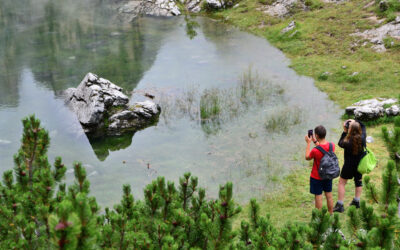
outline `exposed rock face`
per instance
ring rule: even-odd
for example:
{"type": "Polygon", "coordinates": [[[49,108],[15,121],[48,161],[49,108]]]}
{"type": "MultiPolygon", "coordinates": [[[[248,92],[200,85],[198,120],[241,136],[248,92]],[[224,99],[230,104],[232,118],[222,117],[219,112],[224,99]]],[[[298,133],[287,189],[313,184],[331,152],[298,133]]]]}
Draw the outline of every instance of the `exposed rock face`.
{"type": "Polygon", "coordinates": [[[395,19],[396,20],[389,23],[385,24],[378,28],[369,30],[365,30],[364,32],[359,32],[352,34],[352,35],[361,37],[368,40],[373,44],[375,44],[371,47],[376,51],[378,52],[382,52],[386,51],[386,50],[383,39],[389,36],[392,37],[396,39],[400,39],[400,16],[399,16],[395,19]]]}
{"type": "Polygon", "coordinates": [[[399,107],[395,104],[399,101],[396,99],[392,99],[378,98],[376,99],[370,99],[361,101],[353,104],[353,105],[346,108],[346,113],[349,115],[354,115],[355,118],[361,120],[373,120],[386,115],[391,116],[395,115],[399,115],[399,107]],[[389,107],[385,109],[384,106],[386,106],[389,105],[389,107]]]}
{"type": "Polygon", "coordinates": [[[200,5],[201,1],[199,0],[188,0],[186,3],[186,7],[190,12],[197,13],[201,11],[201,7],[200,5]]]}
{"type": "Polygon", "coordinates": [[[271,5],[264,7],[264,11],[263,12],[271,16],[280,17],[284,17],[290,14],[291,9],[295,8],[295,7],[299,8],[306,9],[306,7],[302,1],[298,0],[277,0],[271,5]]]}
{"type": "Polygon", "coordinates": [[[128,105],[129,99],[126,95],[122,93],[122,89],[108,80],[101,78],[94,74],[88,73],[77,88],[70,88],[65,91],[66,102],[77,115],[79,121],[86,132],[94,136],[107,135],[120,135],[127,131],[138,130],[149,125],[157,119],[161,110],[159,106],[152,101],[138,102],[131,106],[128,105]]]}
{"type": "Polygon", "coordinates": [[[213,9],[220,9],[224,7],[225,5],[224,1],[222,0],[206,0],[208,6],[213,9]]]}
{"type": "Polygon", "coordinates": [[[117,8],[120,17],[123,21],[130,22],[138,16],[140,15],[161,16],[176,16],[181,14],[181,13],[175,1],[173,0],[135,0],[131,1],[127,1],[117,8]]]}

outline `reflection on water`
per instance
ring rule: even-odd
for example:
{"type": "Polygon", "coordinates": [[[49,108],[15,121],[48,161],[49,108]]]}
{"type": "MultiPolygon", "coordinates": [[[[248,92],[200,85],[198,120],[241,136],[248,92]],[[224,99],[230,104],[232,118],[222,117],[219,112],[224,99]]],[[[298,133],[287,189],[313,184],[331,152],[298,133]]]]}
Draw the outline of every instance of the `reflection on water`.
{"type": "Polygon", "coordinates": [[[88,137],[90,143],[92,147],[95,154],[100,161],[103,161],[109,156],[110,152],[116,151],[127,148],[131,145],[133,136],[134,136],[134,132],[127,132],[120,136],[106,136],[102,138],[94,138],[88,137]]]}
{"type": "MultiPolygon", "coordinates": [[[[115,23],[111,13],[98,1],[56,1],[38,0],[31,6],[32,1],[24,0],[17,1],[3,0],[0,6],[2,11],[0,37],[0,171],[13,168],[12,155],[18,150],[22,129],[20,122],[22,117],[34,113],[49,131],[52,140],[49,155],[50,160],[56,156],[62,156],[65,163],[72,168],[72,161],[82,161],[86,166],[93,193],[103,205],[111,205],[120,199],[122,184],[128,183],[132,185],[135,196],[141,196],[143,187],[159,175],[176,181],[185,171],[199,177],[200,185],[205,186],[208,194],[215,195],[219,185],[229,180],[233,182],[237,199],[245,202],[252,196],[260,196],[279,186],[279,179],[296,166],[303,165],[304,135],[308,129],[323,123],[328,129],[328,140],[336,141],[334,130],[339,124],[339,111],[325,96],[315,88],[311,79],[298,76],[288,66],[289,62],[280,51],[272,47],[264,40],[215,21],[204,18],[197,18],[198,25],[196,37],[188,37],[184,18],[151,19],[146,17],[128,26],[115,23]],[[75,116],[59,97],[59,92],[69,87],[76,87],[87,72],[93,72],[123,87],[129,95],[130,91],[154,93],[164,106],[159,123],[155,126],[122,137],[91,140],[87,138],[75,116]],[[271,96],[263,92],[252,94],[248,100],[256,101],[258,97],[262,102],[244,109],[238,96],[242,74],[248,70],[249,66],[270,84],[284,90],[271,96]],[[221,109],[212,111],[208,117],[201,114],[201,99],[207,91],[217,97],[221,109]],[[204,125],[216,125],[218,129],[204,125]]],[[[67,176],[67,182],[74,178],[71,168],[67,176]]],[[[132,95],[131,102],[137,97],[132,95]]]]}
{"type": "MultiPolygon", "coordinates": [[[[0,73],[3,80],[0,84],[2,90],[0,103],[15,106],[18,93],[18,77],[24,65],[30,68],[38,82],[56,93],[69,87],[75,87],[87,72],[95,72],[105,78],[117,83],[127,91],[133,90],[147,69],[152,65],[164,34],[175,28],[173,23],[167,22],[161,26],[152,22],[144,22],[140,20],[130,25],[124,25],[113,22],[112,13],[103,10],[108,8],[98,3],[102,1],[84,1],[78,5],[79,1],[41,1],[42,5],[38,4],[31,10],[27,8],[20,8],[19,1],[3,0],[1,8],[7,11],[2,17],[1,45],[0,51],[2,67],[0,73]],[[14,2],[18,2],[16,8],[14,2]]],[[[25,0],[28,6],[33,2],[25,0]]]]}

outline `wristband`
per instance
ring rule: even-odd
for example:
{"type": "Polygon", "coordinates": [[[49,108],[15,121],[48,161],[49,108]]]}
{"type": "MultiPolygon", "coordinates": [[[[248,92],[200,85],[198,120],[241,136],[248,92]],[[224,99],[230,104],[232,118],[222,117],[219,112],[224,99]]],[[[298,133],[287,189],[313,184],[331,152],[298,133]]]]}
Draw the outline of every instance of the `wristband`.
{"type": "Polygon", "coordinates": [[[318,143],[316,142],[318,141],[313,141],[314,144],[318,143]]]}

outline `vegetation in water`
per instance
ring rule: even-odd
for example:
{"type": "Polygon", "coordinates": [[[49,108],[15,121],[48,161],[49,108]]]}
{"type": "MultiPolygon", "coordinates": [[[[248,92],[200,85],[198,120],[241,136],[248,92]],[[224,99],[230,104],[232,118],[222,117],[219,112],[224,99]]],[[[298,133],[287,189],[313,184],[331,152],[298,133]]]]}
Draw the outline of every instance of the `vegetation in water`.
{"type": "Polygon", "coordinates": [[[218,199],[208,199],[204,189],[198,187],[198,179],[187,172],[180,180],[178,186],[160,176],[145,188],[143,200],[135,200],[128,185],[124,185],[121,202],[112,209],[106,208],[103,213],[94,198],[90,196],[90,184],[86,177],[86,172],[80,163],[74,163],[75,182],[68,187],[64,182],[66,168],[59,157],[52,166],[48,161],[47,154],[50,139],[46,130],[40,126],[40,121],[33,116],[23,120],[24,129],[21,148],[14,157],[15,169],[3,173],[3,181],[0,186],[0,247],[10,249],[94,249],[98,248],[117,249],[139,248],[154,249],[187,249],[191,248],[204,249],[264,249],[272,247],[276,249],[313,249],[322,247],[326,249],[351,248],[372,248],[395,249],[400,247],[399,236],[400,223],[397,214],[398,183],[396,182],[397,170],[393,161],[389,161],[382,177],[383,183],[381,192],[366,179],[367,190],[374,206],[362,201],[360,210],[353,207],[348,208],[348,226],[352,233],[344,239],[341,233],[342,228],[338,214],[330,216],[325,207],[321,210],[313,210],[310,223],[288,221],[283,228],[277,228],[271,221],[267,211],[262,211],[256,200],[251,199],[248,219],[242,221],[239,228],[235,230],[232,226],[235,217],[241,212],[241,208],[234,202],[231,182],[221,186],[218,199]]]}
{"type": "Polygon", "coordinates": [[[265,126],[266,130],[269,132],[282,132],[287,133],[292,126],[300,124],[302,120],[301,115],[302,117],[302,111],[298,108],[294,107],[290,108],[286,107],[287,108],[281,109],[275,110],[275,111],[266,117],[265,126]]]}
{"type": "Polygon", "coordinates": [[[255,71],[250,68],[239,77],[237,86],[232,88],[218,88],[206,89],[201,92],[193,88],[183,92],[181,96],[164,96],[160,98],[160,104],[163,111],[161,116],[166,122],[173,117],[188,116],[191,120],[199,121],[204,131],[208,134],[215,133],[219,129],[221,124],[228,122],[246,112],[251,112],[253,108],[264,107],[267,105],[273,105],[276,100],[283,98],[284,91],[283,87],[268,81],[259,76],[255,71]]]}

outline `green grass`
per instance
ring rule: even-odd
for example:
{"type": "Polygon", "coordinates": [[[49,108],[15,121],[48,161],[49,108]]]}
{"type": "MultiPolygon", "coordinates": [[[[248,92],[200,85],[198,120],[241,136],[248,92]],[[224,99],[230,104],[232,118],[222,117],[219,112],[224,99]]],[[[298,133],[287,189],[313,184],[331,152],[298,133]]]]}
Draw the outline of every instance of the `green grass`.
{"type": "MultiPolygon", "coordinates": [[[[311,212],[314,207],[314,196],[309,193],[309,179],[312,166],[312,162],[305,162],[305,166],[299,167],[292,172],[289,176],[281,180],[282,190],[268,194],[259,201],[262,214],[270,214],[272,223],[278,227],[282,227],[289,221],[309,222],[311,217],[311,212]]],[[[369,174],[372,182],[376,184],[380,189],[381,181],[381,177],[384,167],[387,163],[388,155],[381,133],[381,126],[368,128],[367,131],[368,135],[372,135],[375,141],[367,146],[374,152],[379,162],[377,167],[369,174]]],[[[345,205],[346,210],[354,195],[354,183],[351,179],[346,186],[345,205]]],[[[240,220],[247,218],[250,206],[246,205],[239,217],[235,222],[235,227],[240,227],[240,220]]],[[[334,200],[336,203],[337,197],[338,178],[333,181],[333,192],[334,200]]],[[[336,153],[339,158],[339,164],[343,165],[343,150],[336,146],[336,153]]],[[[346,230],[347,215],[345,210],[345,213],[340,214],[340,219],[344,230],[346,230]]],[[[349,232],[345,231],[345,236],[349,235],[349,232]]],[[[361,199],[366,199],[364,194],[361,199]]],[[[326,205],[326,201],[324,197],[324,205],[326,205]]],[[[335,143],[337,141],[331,140],[335,143]]]]}
{"type": "MultiPolygon", "coordinates": [[[[393,20],[393,15],[380,14],[377,10],[377,3],[365,9],[370,0],[358,0],[348,1],[342,4],[331,4],[318,1],[306,1],[310,11],[295,10],[293,15],[285,19],[271,17],[258,10],[267,1],[249,0],[242,0],[238,8],[230,9],[212,14],[212,17],[223,20],[244,30],[265,38],[273,45],[285,53],[291,60],[291,66],[298,74],[309,76],[315,79],[316,86],[321,90],[327,93],[330,98],[343,108],[359,100],[376,97],[397,97],[400,92],[400,72],[399,68],[400,52],[397,41],[390,39],[384,40],[388,52],[378,53],[371,49],[371,44],[363,45],[363,40],[350,34],[379,26],[371,17],[388,17],[387,21],[393,20]],[[293,20],[296,20],[296,28],[292,31],[282,35],[280,31],[293,20]]],[[[283,189],[265,196],[260,202],[262,211],[271,215],[272,222],[278,226],[282,226],[289,221],[298,221],[309,222],[313,206],[313,197],[309,192],[309,176],[311,169],[311,164],[307,167],[300,167],[281,182],[283,189]]],[[[388,154],[381,136],[381,126],[376,125],[393,122],[391,118],[384,118],[369,123],[368,134],[374,136],[375,142],[369,145],[379,161],[378,166],[370,175],[373,182],[380,188],[382,171],[388,159],[388,154]]],[[[354,194],[354,184],[351,180],[346,187],[346,193],[345,206],[349,204],[354,194]]],[[[234,226],[239,226],[240,219],[248,215],[248,207],[246,207],[234,226]]],[[[336,201],[338,178],[334,182],[333,194],[336,201]]],[[[343,164],[343,151],[338,148],[337,153],[340,159],[340,164],[343,164]]],[[[347,214],[340,214],[342,225],[347,222],[347,214]]]]}
{"type": "Polygon", "coordinates": [[[231,9],[215,13],[213,17],[219,18],[237,26],[242,29],[266,38],[275,46],[284,52],[292,61],[291,67],[299,74],[313,77],[317,87],[328,94],[330,98],[343,107],[362,99],[371,97],[391,97],[400,92],[400,84],[395,84],[400,81],[399,67],[400,52],[397,46],[389,47],[387,53],[376,53],[370,47],[370,43],[363,47],[361,38],[349,35],[355,32],[373,28],[377,26],[369,17],[376,15],[375,6],[363,8],[370,1],[356,0],[340,4],[332,4],[322,3],[321,8],[316,8],[310,11],[299,11],[286,19],[273,18],[256,9],[263,5],[255,0],[242,0],[238,8],[231,9]],[[296,21],[297,25],[296,29],[288,34],[279,33],[292,20],[296,21]],[[323,72],[329,72],[329,76],[320,77],[323,72]],[[353,76],[354,71],[359,73],[353,76]],[[295,35],[290,35],[297,31],[295,35]]]}

